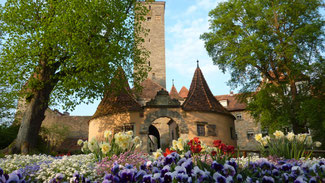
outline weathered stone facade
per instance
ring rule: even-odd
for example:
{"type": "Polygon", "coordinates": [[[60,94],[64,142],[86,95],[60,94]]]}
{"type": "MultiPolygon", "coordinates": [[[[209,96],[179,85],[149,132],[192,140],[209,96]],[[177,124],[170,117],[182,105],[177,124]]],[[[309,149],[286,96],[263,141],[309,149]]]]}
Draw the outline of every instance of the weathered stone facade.
{"type": "Polygon", "coordinates": [[[151,68],[151,70],[148,74],[148,78],[149,78],[160,85],[164,88],[166,88],[166,77],[165,54],[165,15],[164,17],[165,11],[165,2],[159,1],[155,2],[143,2],[149,11],[143,24],[144,27],[149,30],[149,34],[145,37],[144,48],[150,52],[150,55],[148,60],[148,64],[151,68]]]}

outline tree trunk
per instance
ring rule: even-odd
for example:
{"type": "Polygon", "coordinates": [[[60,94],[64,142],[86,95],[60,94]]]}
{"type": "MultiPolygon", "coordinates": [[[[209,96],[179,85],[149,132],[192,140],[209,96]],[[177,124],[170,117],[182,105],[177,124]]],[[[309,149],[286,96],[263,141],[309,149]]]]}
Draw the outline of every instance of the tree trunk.
{"type": "Polygon", "coordinates": [[[45,117],[45,112],[48,107],[49,97],[50,99],[50,94],[53,90],[53,86],[45,86],[43,89],[33,92],[33,95],[29,102],[26,105],[26,109],[23,115],[20,128],[16,139],[9,147],[7,152],[12,153],[19,153],[28,154],[36,147],[38,134],[42,123],[45,117]]]}

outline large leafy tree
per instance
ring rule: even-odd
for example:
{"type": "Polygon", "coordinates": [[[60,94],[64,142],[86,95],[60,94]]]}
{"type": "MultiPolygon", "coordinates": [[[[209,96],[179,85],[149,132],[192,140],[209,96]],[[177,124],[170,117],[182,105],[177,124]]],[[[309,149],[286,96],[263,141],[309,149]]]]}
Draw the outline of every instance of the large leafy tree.
{"type": "Polygon", "coordinates": [[[0,26],[2,43],[0,53],[0,82],[8,82],[13,91],[19,91],[21,101],[24,101],[21,125],[17,138],[7,150],[14,152],[29,153],[35,146],[38,133],[44,117],[44,113],[50,102],[57,102],[64,103],[66,107],[73,107],[83,101],[88,102],[101,97],[108,85],[112,80],[114,72],[120,67],[124,69],[127,79],[141,79],[146,73],[145,61],[147,53],[141,46],[143,40],[139,35],[143,30],[139,24],[147,10],[135,0],[97,0],[93,1],[75,0],[8,0],[3,7],[0,7],[0,26]],[[138,72],[133,72],[134,67],[138,72]]]}
{"type": "Polygon", "coordinates": [[[256,119],[261,122],[262,126],[277,129],[287,126],[292,127],[295,132],[303,132],[308,127],[318,126],[314,129],[325,130],[325,113],[324,60],[322,55],[324,47],[324,21],[320,13],[322,6],[322,0],[300,0],[296,1],[288,0],[230,0],[220,4],[210,12],[210,31],[200,36],[205,42],[205,46],[214,63],[220,67],[223,71],[227,70],[231,72],[230,84],[234,87],[242,86],[241,92],[245,93],[243,98],[248,99],[248,108],[256,119]]]}

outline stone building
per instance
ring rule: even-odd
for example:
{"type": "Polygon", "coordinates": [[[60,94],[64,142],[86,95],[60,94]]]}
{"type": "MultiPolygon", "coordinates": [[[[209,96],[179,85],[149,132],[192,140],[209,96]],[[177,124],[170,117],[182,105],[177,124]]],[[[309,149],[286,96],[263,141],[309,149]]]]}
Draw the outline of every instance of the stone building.
{"type": "MultiPolygon", "coordinates": [[[[149,73],[147,79],[140,84],[143,88],[141,92],[137,93],[130,88],[127,82],[120,92],[107,91],[93,116],[69,116],[53,111],[46,112],[46,117],[43,123],[44,126],[56,123],[70,126],[71,133],[64,146],[70,148],[74,147],[78,138],[87,139],[96,138],[101,139],[105,130],[111,130],[115,132],[133,130],[135,135],[140,136],[143,142],[143,150],[148,151],[154,151],[158,148],[164,149],[170,145],[172,140],[181,137],[192,138],[197,136],[207,144],[212,145],[213,140],[218,139],[222,140],[225,144],[237,145],[242,149],[253,149],[253,144],[252,135],[260,131],[260,127],[256,125],[245,110],[245,105],[238,103],[235,99],[234,95],[213,96],[199,66],[196,68],[189,91],[184,85],[178,93],[174,84],[168,93],[166,87],[165,48],[165,35],[164,18],[165,2],[157,1],[152,2],[143,2],[149,11],[142,25],[150,31],[145,39],[144,46],[150,53],[148,64],[152,69],[149,73]]],[[[116,74],[116,77],[123,77],[123,72],[116,74]]]]}
{"type": "Polygon", "coordinates": [[[234,94],[231,92],[230,94],[226,95],[221,95],[215,96],[222,106],[226,108],[231,114],[235,116],[236,120],[235,121],[235,129],[236,133],[237,145],[240,149],[245,150],[257,150],[258,145],[254,138],[255,135],[259,133],[263,133],[264,136],[266,132],[262,131],[261,132],[261,128],[260,124],[255,121],[246,109],[246,104],[242,103],[236,98],[238,94],[234,94]]]}
{"type": "MultiPolygon", "coordinates": [[[[156,95],[147,102],[142,102],[153,92],[145,87],[141,94],[136,97],[132,95],[132,90],[127,86],[120,92],[110,92],[106,93],[102,101],[99,105],[95,114],[89,122],[89,139],[95,138],[99,139],[103,138],[104,131],[109,129],[115,132],[133,130],[134,134],[140,137],[143,142],[142,150],[149,151],[154,151],[158,148],[165,148],[170,146],[172,141],[178,137],[193,138],[197,136],[208,145],[212,145],[213,140],[220,139],[225,143],[236,146],[235,131],[234,121],[235,117],[223,107],[212,94],[204,77],[200,68],[198,66],[195,71],[189,92],[187,97],[183,104],[179,101],[183,100],[178,94],[174,85],[171,90],[174,94],[173,98],[162,86],[156,95]],[[147,93],[144,91],[151,91],[147,93]]],[[[148,78],[145,86],[157,86],[148,78]]]]}

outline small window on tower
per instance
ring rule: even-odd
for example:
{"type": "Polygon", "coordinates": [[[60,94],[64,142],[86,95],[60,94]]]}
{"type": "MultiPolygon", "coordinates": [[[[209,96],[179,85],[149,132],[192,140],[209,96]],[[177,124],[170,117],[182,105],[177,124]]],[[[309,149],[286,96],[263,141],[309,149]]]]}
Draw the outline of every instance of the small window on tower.
{"type": "Polygon", "coordinates": [[[149,10],[151,10],[151,6],[149,6],[149,10]]]}
{"type": "Polygon", "coordinates": [[[151,21],[151,17],[147,17],[147,21],[151,21]]]}
{"type": "Polygon", "coordinates": [[[151,41],[149,37],[148,43],[149,42],[151,41]]]}
{"type": "Polygon", "coordinates": [[[152,73],[152,78],[155,79],[155,73],[152,73]]]}
{"type": "Polygon", "coordinates": [[[150,60],[148,63],[148,66],[150,66],[150,60]]]}

